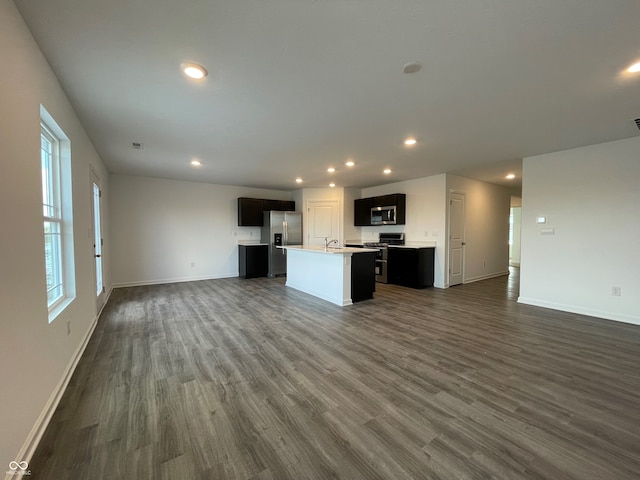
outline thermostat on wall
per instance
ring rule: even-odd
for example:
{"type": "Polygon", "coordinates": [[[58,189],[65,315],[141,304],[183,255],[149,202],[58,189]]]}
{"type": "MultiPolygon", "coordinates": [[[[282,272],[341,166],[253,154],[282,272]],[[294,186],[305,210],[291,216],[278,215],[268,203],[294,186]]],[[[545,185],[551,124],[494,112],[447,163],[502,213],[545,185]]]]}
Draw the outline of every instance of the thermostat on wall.
{"type": "Polygon", "coordinates": [[[540,216],[536,217],[536,223],[539,224],[545,224],[547,221],[547,217],[545,216],[540,216]]]}

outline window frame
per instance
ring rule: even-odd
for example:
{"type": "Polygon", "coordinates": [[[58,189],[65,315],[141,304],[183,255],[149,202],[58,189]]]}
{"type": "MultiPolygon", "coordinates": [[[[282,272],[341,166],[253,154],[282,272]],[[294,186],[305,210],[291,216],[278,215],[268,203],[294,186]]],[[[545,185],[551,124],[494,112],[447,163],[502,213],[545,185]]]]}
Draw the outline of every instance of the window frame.
{"type": "Polygon", "coordinates": [[[75,260],[74,256],[71,151],[69,139],[48,112],[40,105],[40,154],[43,226],[45,285],[46,300],[48,311],[49,324],[74,301],[76,295],[75,286],[75,260]]]}
{"type": "Polygon", "coordinates": [[[60,141],[42,120],[41,123],[41,156],[43,199],[43,220],[45,235],[45,267],[47,282],[47,303],[49,311],[55,309],[65,298],[65,283],[63,239],[64,229],[62,214],[61,189],[60,141]],[[49,271],[49,261],[53,264],[53,271],[49,271]],[[49,148],[45,148],[44,140],[48,141],[49,148]],[[47,248],[52,250],[50,254],[52,258],[47,254],[47,248]],[[53,278],[50,285],[49,275],[53,278]]]}

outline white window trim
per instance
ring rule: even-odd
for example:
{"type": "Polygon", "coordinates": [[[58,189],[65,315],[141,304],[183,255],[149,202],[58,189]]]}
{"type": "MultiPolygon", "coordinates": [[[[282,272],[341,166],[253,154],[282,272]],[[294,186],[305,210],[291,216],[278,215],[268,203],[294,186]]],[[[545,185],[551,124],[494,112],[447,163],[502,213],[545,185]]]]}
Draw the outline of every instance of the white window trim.
{"type": "MultiPolygon", "coordinates": [[[[55,192],[54,211],[52,216],[47,216],[43,204],[43,223],[49,221],[59,223],[61,249],[60,258],[62,289],[62,296],[48,306],[48,319],[50,323],[74,301],[76,293],[75,288],[75,266],[73,230],[72,186],[71,177],[71,152],[69,139],[42,105],[40,109],[41,131],[49,140],[53,139],[57,144],[54,172],[55,192]]],[[[48,291],[45,291],[45,296],[48,305],[48,291]]]]}

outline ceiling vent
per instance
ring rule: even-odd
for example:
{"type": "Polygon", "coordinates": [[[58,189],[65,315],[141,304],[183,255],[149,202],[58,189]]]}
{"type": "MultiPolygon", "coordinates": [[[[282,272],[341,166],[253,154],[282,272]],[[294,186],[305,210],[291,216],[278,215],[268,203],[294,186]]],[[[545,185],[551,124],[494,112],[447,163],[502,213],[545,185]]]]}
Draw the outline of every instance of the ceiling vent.
{"type": "Polygon", "coordinates": [[[142,150],[143,148],[143,143],[139,142],[132,142],[131,147],[133,149],[138,150],[142,150]]]}
{"type": "Polygon", "coordinates": [[[638,128],[639,130],[640,128],[640,118],[637,118],[634,120],[636,125],[638,128]]]}

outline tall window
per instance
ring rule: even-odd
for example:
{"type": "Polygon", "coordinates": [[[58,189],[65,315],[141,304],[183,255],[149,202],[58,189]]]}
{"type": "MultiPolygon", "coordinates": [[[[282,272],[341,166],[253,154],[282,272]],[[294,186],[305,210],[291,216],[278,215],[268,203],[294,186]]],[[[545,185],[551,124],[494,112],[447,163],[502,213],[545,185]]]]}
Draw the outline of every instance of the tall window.
{"type": "Polygon", "coordinates": [[[45,109],[41,106],[41,164],[45,263],[47,298],[50,322],[75,299],[75,274],[74,259],[72,191],[71,172],[71,155],[69,139],[45,109]]]}
{"type": "Polygon", "coordinates": [[[59,141],[45,125],[41,123],[41,154],[44,228],[45,248],[45,261],[48,305],[49,309],[64,298],[64,277],[62,241],[62,215],[60,169],[60,146],[59,141]]]}

